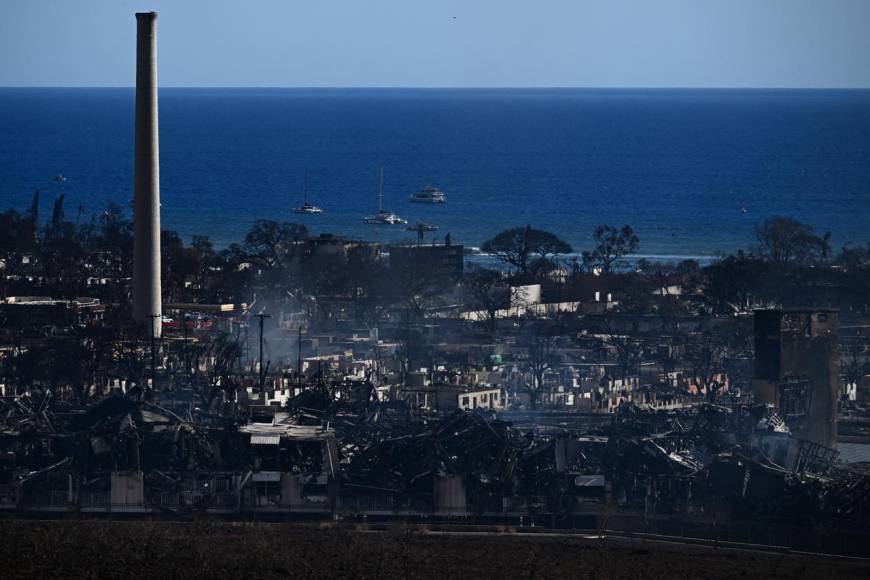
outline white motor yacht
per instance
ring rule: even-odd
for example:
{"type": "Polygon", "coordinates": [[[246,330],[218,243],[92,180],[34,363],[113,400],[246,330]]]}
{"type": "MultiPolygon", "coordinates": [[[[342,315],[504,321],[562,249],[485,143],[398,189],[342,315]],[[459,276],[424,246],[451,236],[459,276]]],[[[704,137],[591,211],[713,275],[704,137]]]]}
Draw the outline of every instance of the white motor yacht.
{"type": "Polygon", "coordinates": [[[411,196],[410,201],[418,203],[447,203],[446,195],[435,187],[431,185],[428,185],[423,188],[411,196]]]}

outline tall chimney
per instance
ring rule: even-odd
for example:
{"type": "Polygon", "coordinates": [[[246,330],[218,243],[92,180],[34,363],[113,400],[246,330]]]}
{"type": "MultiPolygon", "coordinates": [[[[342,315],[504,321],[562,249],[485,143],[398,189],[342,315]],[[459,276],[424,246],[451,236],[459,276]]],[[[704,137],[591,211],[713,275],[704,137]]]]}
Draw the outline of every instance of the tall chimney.
{"type": "Polygon", "coordinates": [[[160,337],[162,312],[161,293],[160,196],[159,183],[158,106],[157,81],[156,12],[136,13],[137,28],[135,140],[134,215],[134,258],[132,296],[132,312],[135,320],[146,323],[146,328],[156,337],[160,337]]]}

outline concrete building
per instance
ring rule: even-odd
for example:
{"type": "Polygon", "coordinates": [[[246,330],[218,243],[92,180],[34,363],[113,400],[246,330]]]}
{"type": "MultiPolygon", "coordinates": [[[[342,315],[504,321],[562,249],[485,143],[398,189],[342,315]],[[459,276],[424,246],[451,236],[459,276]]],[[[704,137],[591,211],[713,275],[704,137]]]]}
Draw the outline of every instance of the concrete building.
{"type": "Polygon", "coordinates": [[[132,313],[135,320],[145,323],[156,338],[161,335],[161,265],[158,113],[156,31],[157,13],[136,13],[137,25],[135,134],[134,201],[134,257],[132,287],[132,313]]]}
{"type": "Polygon", "coordinates": [[[398,244],[390,246],[390,268],[397,272],[410,271],[427,272],[432,275],[451,281],[459,280],[463,276],[464,266],[464,247],[460,245],[445,244],[437,245],[422,245],[398,244]]]}
{"type": "Polygon", "coordinates": [[[504,410],[506,406],[506,398],[503,392],[500,388],[479,388],[458,394],[458,408],[466,411],[478,409],[482,409],[498,411],[504,410]]]}
{"type": "Polygon", "coordinates": [[[830,309],[756,310],[754,320],[755,350],[754,392],[756,402],[773,404],[797,437],[828,447],[834,447],[837,436],[836,418],[839,378],[838,311],[830,309]]]}
{"type": "Polygon", "coordinates": [[[377,259],[380,249],[380,243],[374,242],[348,239],[342,236],[322,232],[320,235],[308,239],[301,243],[306,247],[306,253],[315,256],[324,257],[331,256],[338,257],[344,260],[356,260],[362,262],[377,259]]]}

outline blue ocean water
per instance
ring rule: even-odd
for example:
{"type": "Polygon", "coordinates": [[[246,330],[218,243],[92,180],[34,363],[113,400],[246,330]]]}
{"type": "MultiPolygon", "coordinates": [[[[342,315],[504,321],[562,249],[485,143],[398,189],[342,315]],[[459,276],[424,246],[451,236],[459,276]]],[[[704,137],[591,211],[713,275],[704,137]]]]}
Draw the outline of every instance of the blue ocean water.
{"type": "MultiPolygon", "coordinates": [[[[408,219],[436,223],[457,242],[474,246],[507,227],[528,224],[556,232],[579,249],[588,248],[591,231],[600,223],[631,224],[639,234],[643,255],[714,255],[752,244],[752,225],[772,215],[788,215],[833,232],[835,246],[870,242],[870,91],[478,89],[161,89],[160,98],[162,224],[185,235],[207,234],[219,245],[239,240],[254,220],[262,218],[305,222],[312,230],[387,241],[414,237],[401,227],[379,228],[361,223],[363,216],[377,210],[377,171],[383,167],[385,207],[408,219]],[[408,195],[430,182],[447,193],[449,201],[444,207],[409,203],[408,195]],[[323,215],[299,216],[289,210],[301,202],[305,171],[309,171],[310,199],[324,208],[323,215]]],[[[133,89],[6,89],[0,89],[0,209],[28,207],[34,189],[41,189],[46,212],[55,194],[67,193],[67,214],[74,217],[80,204],[87,213],[101,211],[110,200],[128,209],[132,193],[134,96],[133,89]],[[64,183],[51,180],[57,173],[68,177],[64,183]]]]}

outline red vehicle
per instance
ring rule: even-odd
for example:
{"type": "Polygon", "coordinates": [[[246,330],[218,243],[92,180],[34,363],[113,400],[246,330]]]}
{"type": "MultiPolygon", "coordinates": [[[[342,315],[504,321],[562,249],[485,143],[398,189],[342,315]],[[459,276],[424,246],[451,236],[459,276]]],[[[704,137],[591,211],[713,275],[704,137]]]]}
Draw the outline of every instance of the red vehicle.
{"type": "MultiPolygon", "coordinates": [[[[185,322],[187,330],[207,330],[213,328],[213,320],[206,318],[186,318],[185,322]]],[[[167,317],[163,317],[162,323],[163,329],[182,330],[181,320],[167,317]]]]}

